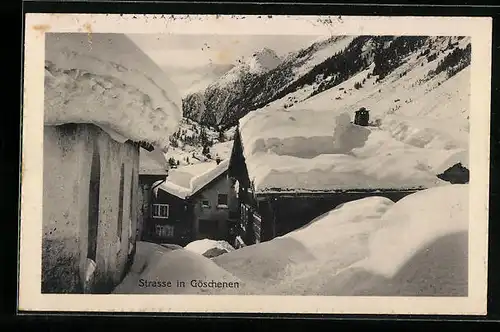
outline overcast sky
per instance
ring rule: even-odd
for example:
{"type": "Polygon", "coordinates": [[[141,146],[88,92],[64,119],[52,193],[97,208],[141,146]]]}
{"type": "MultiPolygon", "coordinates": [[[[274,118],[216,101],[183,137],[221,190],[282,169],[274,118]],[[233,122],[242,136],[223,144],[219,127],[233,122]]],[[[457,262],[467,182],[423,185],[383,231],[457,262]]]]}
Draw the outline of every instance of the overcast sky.
{"type": "Polygon", "coordinates": [[[182,92],[190,89],[192,85],[205,81],[202,85],[214,79],[213,70],[217,71],[229,64],[235,64],[239,58],[251,56],[254,52],[266,47],[275,51],[279,56],[283,56],[291,52],[310,45],[319,36],[295,35],[216,35],[212,34],[208,35],[132,34],[129,37],[165,71],[179,88],[182,92]]]}

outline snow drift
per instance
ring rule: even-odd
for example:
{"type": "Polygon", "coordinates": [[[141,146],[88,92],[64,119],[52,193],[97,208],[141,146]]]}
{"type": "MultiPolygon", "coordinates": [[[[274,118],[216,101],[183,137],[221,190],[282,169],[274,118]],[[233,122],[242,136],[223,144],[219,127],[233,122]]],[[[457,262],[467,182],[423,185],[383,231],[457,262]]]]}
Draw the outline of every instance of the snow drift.
{"type": "Polygon", "coordinates": [[[132,270],[118,287],[112,293],[119,294],[163,294],[167,293],[178,294],[230,294],[239,290],[236,288],[218,288],[192,287],[191,282],[193,280],[224,282],[240,283],[239,287],[244,287],[242,282],[223,269],[219,267],[209,259],[197,254],[184,249],[170,250],[162,246],[150,243],[138,242],[137,249],[132,270]],[[144,281],[165,282],[171,281],[172,287],[144,287],[144,281]],[[176,281],[185,281],[185,287],[178,287],[176,281]]]}
{"type": "Polygon", "coordinates": [[[372,235],[370,241],[370,254],[366,262],[362,264],[364,268],[391,278],[409,258],[413,254],[431,243],[439,237],[454,233],[468,231],[469,191],[468,185],[454,185],[430,189],[407,196],[398,202],[386,213],[382,216],[381,221],[383,228],[372,235]]]}
{"type": "Polygon", "coordinates": [[[125,35],[121,34],[52,33],[46,35],[45,74],[45,124],[56,125],[66,123],[92,123],[98,125],[111,134],[113,138],[120,140],[146,141],[161,148],[168,148],[168,138],[176,129],[182,115],[181,99],[175,87],[162,70],[125,35]]]}
{"type": "Polygon", "coordinates": [[[396,203],[382,197],[372,197],[346,203],[327,213],[300,229],[270,241],[242,248],[212,259],[220,266],[245,281],[249,291],[255,294],[304,295],[373,295],[377,296],[392,295],[418,296],[449,295],[467,296],[467,279],[468,185],[448,185],[442,187],[429,189],[410,195],[396,203]]]}

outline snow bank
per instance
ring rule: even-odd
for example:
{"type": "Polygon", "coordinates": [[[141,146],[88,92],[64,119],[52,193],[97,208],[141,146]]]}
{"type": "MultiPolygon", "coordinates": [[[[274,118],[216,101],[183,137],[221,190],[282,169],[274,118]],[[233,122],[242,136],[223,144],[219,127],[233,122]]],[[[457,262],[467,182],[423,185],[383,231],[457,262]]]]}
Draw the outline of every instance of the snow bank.
{"type": "Polygon", "coordinates": [[[315,42],[311,47],[316,51],[312,55],[309,53],[303,64],[295,69],[294,72],[295,76],[298,77],[304,75],[317,65],[323,62],[327,59],[331,57],[335,54],[342,51],[354,40],[355,36],[334,36],[326,39],[323,37],[318,38],[317,42],[315,42]]]}
{"type": "Polygon", "coordinates": [[[467,263],[468,185],[449,185],[443,187],[429,189],[410,195],[396,203],[382,197],[371,197],[344,204],[318,218],[302,228],[270,241],[242,248],[212,259],[221,267],[242,279],[253,294],[302,295],[342,295],[346,296],[363,295],[389,296],[448,295],[467,295],[467,263]]]}
{"type": "MultiPolygon", "coordinates": [[[[407,196],[395,204],[382,218],[383,227],[370,237],[370,254],[367,260],[361,264],[366,269],[385,276],[391,278],[407,260],[414,254],[440,237],[468,230],[469,216],[468,212],[469,204],[469,185],[448,185],[443,187],[430,189],[407,196]]],[[[443,261],[447,259],[443,257],[443,261]]]]}
{"type": "Polygon", "coordinates": [[[244,285],[240,280],[218,266],[211,260],[195,253],[183,249],[169,250],[159,245],[148,244],[138,246],[132,271],[114,291],[115,294],[163,294],[167,293],[176,294],[229,294],[239,291],[244,285]],[[217,288],[193,287],[191,283],[192,280],[223,282],[239,282],[239,288],[217,288]],[[171,287],[144,287],[144,281],[166,282],[170,281],[172,283],[171,287]],[[185,287],[177,287],[177,281],[185,281],[185,287]]]}
{"type": "Polygon", "coordinates": [[[348,202],[323,215],[318,217],[305,226],[283,236],[285,238],[292,238],[298,241],[303,245],[318,259],[331,259],[331,248],[342,244],[339,242],[349,241],[348,245],[351,245],[356,236],[366,237],[371,231],[381,226],[378,220],[387,210],[391,208],[394,202],[387,198],[381,197],[371,197],[349,202],[348,202]]]}
{"type": "Polygon", "coordinates": [[[251,182],[253,181],[256,192],[289,191],[320,191],[366,189],[406,189],[438,186],[446,183],[435,176],[450,167],[465,155],[464,150],[450,149],[446,150],[424,148],[408,144],[394,138],[390,133],[375,127],[363,127],[352,124],[349,115],[345,113],[336,114],[331,112],[306,109],[283,110],[277,109],[265,109],[252,112],[240,120],[240,129],[245,158],[251,182]]]}
{"type": "Polygon", "coordinates": [[[117,137],[121,136],[134,141],[145,141],[163,148],[168,147],[168,138],[176,130],[182,115],[181,98],[175,87],[160,68],[125,35],[96,33],[89,35],[85,33],[54,33],[46,35],[45,74],[45,124],[56,125],[66,123],[92,123],[102,127],[107,131],[118,133],[117,137]]]}
{"type": "Polygon", "coordinates": [[[380,197],[372,197],[348,203],[318,218],[302,228],[286,235],[267,242],[245,247],[213,259],[217,264],[242,279],[258,294],[319,295],[318,291],[326,281],[344,267],[348,266],[368,256],[368,235],[381,225],[376,220],[394,203],[388,199],[380,197]]]}
{"type": "Polygon", "coordinates": [[[235,250],[230,244],[225,241],[219,241],[207,239],[200,240],[194,241],[185,246],[185,249],[192,252],[202,255],[206,254],[209,251],[213,249],[219,249],[224,252],[230,252],[235,250]]]}
{"type": "Polygon", "coordinates": [[[137,286],[138,282],[141,277],[141,273],[149,266],[156,261],[158,257],[164,253],[166,253],[177,249],[167,248],[158,244],[148,242],[138,241],[136,243],[136,251],[134,256],[134,260],[129,272],[119,285],[114,289],[113,293],[126,293],[137,286]]]}
{"type": "Polygon", "coordinates": [[[183,199],[196,193],[227,170],[229,163],[229,159],[224,160],[218,165],[214,162],[202,163],[186,166],[171,170],[167,180],[158,187],[158,188],[163,190],[182,199],[183,199]]]}

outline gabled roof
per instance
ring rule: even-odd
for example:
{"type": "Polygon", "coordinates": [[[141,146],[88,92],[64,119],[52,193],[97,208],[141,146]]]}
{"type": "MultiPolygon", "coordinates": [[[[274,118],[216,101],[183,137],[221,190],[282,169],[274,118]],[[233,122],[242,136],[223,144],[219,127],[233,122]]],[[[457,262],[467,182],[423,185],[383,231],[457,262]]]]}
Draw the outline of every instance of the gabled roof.
{"type": "Polygon", "coordinates": [[[202,190],[225,173],[228,169],[229,159],[224,159],[218,166],[215,162],[203,163],[186,166],[171,170],[166,181],[159,185],[157,188],[182,199],[186,199],[196,194],[202,190]]]}

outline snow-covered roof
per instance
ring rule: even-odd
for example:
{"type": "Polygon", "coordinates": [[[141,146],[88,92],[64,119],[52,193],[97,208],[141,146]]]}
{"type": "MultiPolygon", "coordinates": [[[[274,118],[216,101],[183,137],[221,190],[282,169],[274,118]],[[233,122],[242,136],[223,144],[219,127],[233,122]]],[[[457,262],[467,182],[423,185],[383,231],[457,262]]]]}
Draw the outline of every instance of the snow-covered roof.
{"type": "Polygon", "coordinates": [[[141,148],[140,153],[139,174],[144,175],[168,175],[168,164],[164,154],[160,151],[156,149],[150,152],[146,150],[141,148]]]}
{"type": "Polygon", "coordinates": [[[336,114],[330,111],[320,111],[309,109],[274,109],[266,108],[250,113],[240,120],[240,132],[244,155],[250,179],[256,193],[269,192],[316,192],[338,190],[369,189],[407,189],[432,187],[446,183],[435,176],[446,168],[467,157],[467,151],[460,149],[427,149],[408,144],[396,139],[388,132],[375,127],[364,127],[351,124],[351,115],[346,113],[336,114]]]}
{"type": "Polygon", "coordinates": [[[171,170],[166,181],[159,185],[158,188],[182,199],[185,199],[201,190],[225,172],[227,171],[229,163],[229,159],[225,159],[217,165],[215,162],[210,162],[202,163],[186,166],[171,170]]]}
{"type": "Polygon", "coordinates": [[[46,35],[45,72],[45,124],[54,125],[66,123],[90,123],[95,124],[112,134],[113,138],[128,139],[139,142],[144,141],[164,149],[169,145],[169,136],[175,131],[182,116],[181,98],[175,86],[158,66],[124,34],[91,33],[51,33],[46,35]]]}

